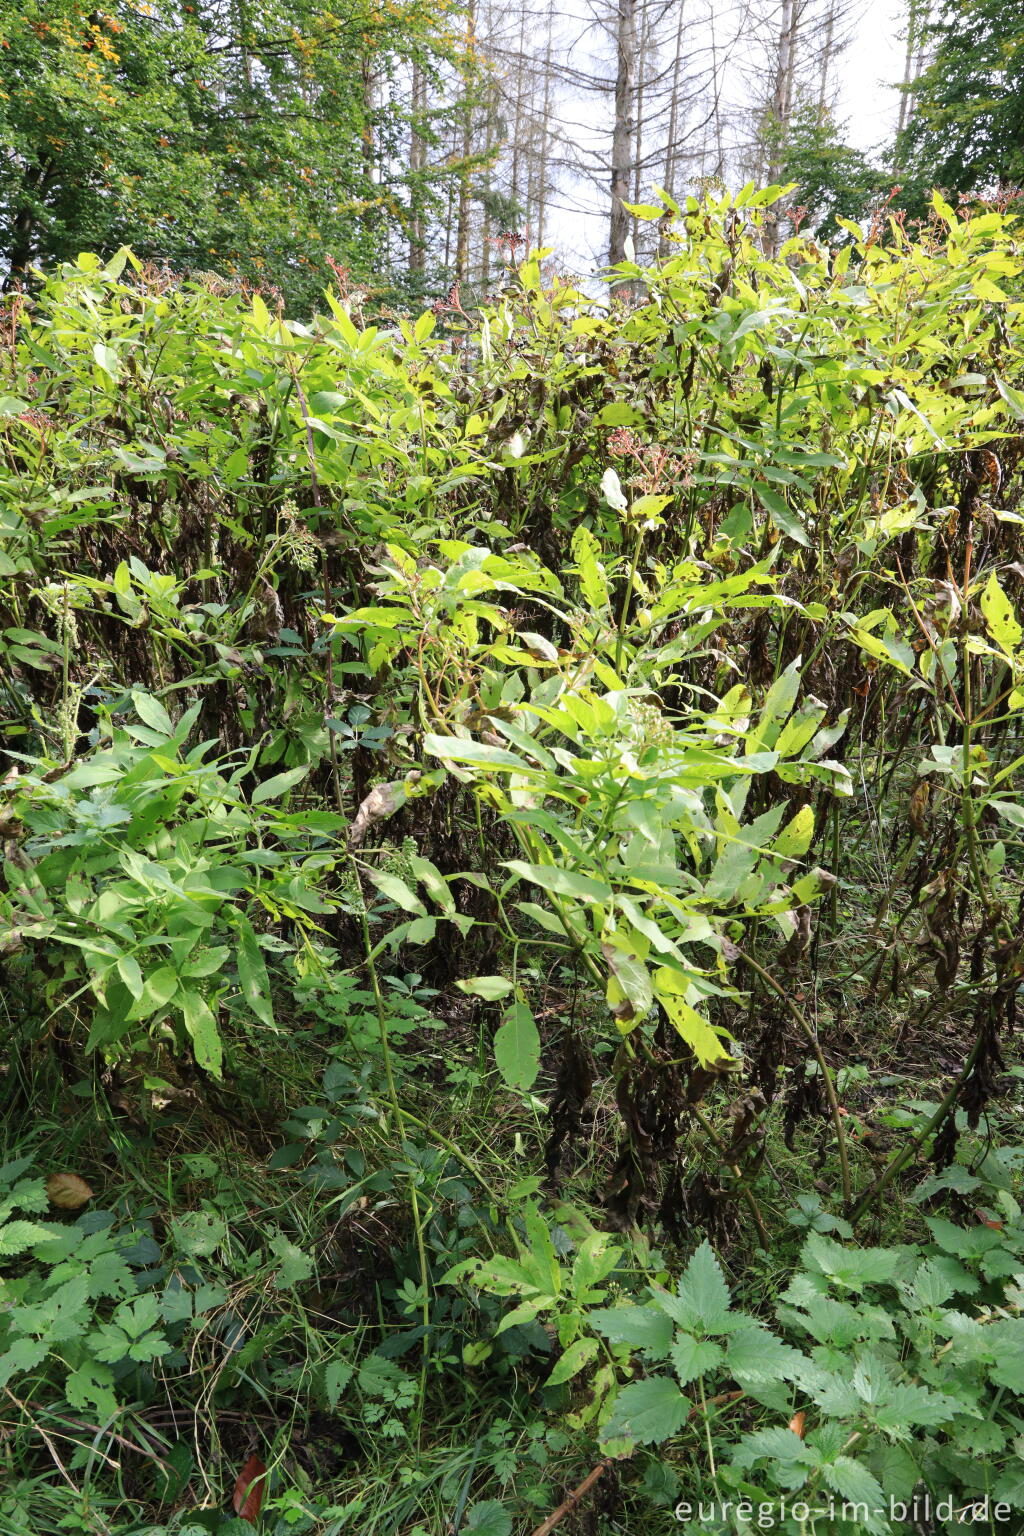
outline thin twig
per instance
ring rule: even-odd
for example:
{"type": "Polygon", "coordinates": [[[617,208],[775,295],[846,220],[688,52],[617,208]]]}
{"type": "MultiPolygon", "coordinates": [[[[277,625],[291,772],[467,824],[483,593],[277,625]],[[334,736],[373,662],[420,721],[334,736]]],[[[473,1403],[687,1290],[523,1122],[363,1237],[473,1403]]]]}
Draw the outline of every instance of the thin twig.
{"type": "Polygon", "coordinates": [[[609,1457],[598,1464],[587,1476],[547,1518],[533,1531],[532,1536],[547,1536],[557,1525],[576,1505],[598,1480],[612,1463],[613,1458],[609,1457]]]}

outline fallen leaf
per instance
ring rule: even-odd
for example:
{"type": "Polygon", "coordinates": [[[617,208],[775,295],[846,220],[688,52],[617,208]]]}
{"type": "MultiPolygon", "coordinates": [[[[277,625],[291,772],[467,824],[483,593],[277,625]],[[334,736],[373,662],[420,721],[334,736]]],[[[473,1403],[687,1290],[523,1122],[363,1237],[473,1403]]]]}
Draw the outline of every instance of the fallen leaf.
{"type": "Polygon", "coordinates": [[[70,1172],[53,1173],[46,1182],[46,1191],[49,1201],[58,1208],[70,1210],[80,1209],[92,1198],[94,1193],[90,1186],[79,1176],[70,1172]]]}
{"type": "Polygon", "coordinates": [[[233,1507],[237,1516],[251,1524],[256,1524],[260,1513],[265,1485],[266,1466],[256,1454],[251,1454],[247,1460],[237,1478],[233,1494],[233,1507]]]}

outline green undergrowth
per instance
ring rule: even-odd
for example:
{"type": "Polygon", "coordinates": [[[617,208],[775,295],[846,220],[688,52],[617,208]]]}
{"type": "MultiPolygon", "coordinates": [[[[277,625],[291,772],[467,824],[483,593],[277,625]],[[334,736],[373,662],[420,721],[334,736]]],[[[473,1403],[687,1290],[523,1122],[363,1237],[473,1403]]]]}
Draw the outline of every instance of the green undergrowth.
{"type": "Polygon", "coordinates": [[[3,1158],[0,1174],[0,1534],[389,1536],[780,1529],[792,1535],[1015,1529],[1024,1510],[1024,1343],[1017,997],[1022,971],[1022,441],[1024,358],[1019,224],[1010,213],[943,203],[912,241],[897,222],[830,252],[797,237],[767,256],[760,227],[779,189],[637,212],[663,219],[669,256],[649,272],[625,263],[605,300],[545,282],[535,259],[489,313],[436,313],[364,330],[335,294],[303,324],[253,298],[87,255],[6,304],[0,350],[0,784],[3,1158]]]}

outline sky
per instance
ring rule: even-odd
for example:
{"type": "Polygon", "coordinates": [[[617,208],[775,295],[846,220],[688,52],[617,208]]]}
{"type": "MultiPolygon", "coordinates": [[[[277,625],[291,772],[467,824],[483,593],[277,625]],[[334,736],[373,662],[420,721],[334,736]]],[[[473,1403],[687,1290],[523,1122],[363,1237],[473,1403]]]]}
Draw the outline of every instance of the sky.
{"type": "MultiPolygon", "coordinates": [[[[845,130],[846,140],[869,155],[892,138],[899,109],[899,94],[892,84],[903,76],[904,45],[899,36],[906,13],[906,0],[854,0],[849,45],[841,56],[837,72],[836,120],[845,130]]],[[[606,253],[608,225],[607,203],[588,182],[565,178],[549,212],[544,244],[554,246],[558,261],[582,276],[600,268],[606,253]]],[[[607,143],[609,104],[591,94],[570,94],[561,101],[561,116],[572,120],[577,142],[607,143]]],[[[587,67],[592,61],[570,51],[565,62],[587,67]]],[[[572,16],[581,0],[568,0],[567,17],[572,16]]]]}

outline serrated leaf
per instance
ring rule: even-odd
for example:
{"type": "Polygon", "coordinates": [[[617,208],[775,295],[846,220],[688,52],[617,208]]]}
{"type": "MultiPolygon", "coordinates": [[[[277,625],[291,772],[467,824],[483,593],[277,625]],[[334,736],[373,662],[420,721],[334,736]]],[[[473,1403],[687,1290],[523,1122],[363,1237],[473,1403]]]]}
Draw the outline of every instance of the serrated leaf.
{"type": "Polygon", "coordinates": [[[675,1294],[658,1292],[658,1303],[678,1325],[687,1330],[702,1333],[720,1332],[730,1322],[731,1296],[717,1259],[706,1239],[695,1251],[677,1285],[675,1294]]]}
{"type": "Polygon", "coordinates": [[[626,1386],[616,1398],[609,1418],[602,1428],[602,1440],[625,1439],[642,1444],[659,1443],[674,1436],[686,1421],[692,1404],[680,1391],[674,1381],[667,1377],[656,1377],[626,1386]]]}
{"type": "Polygon", "coordinates": [[[700,1340],[685,1332],[678,1332],[675,1337],[670,1353],[670,1357],[680,1385],[685,1386],[695,1379],[716,1368],[724,1358],[724,1351],[720,1345],[712,1341],[700,1340]]]}
{"type": "Polygon", "coordinates": [[[614,1344],[625,1344],[658,1359],[667,1357],[673,1335],[672,1321],[666,1313],[651,1306],[624,1305],[619,1307],[593,1309],[588,1315],[589,1324],[614,1344]]]}

